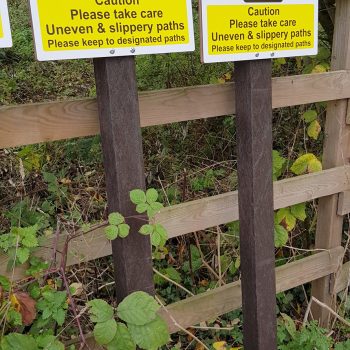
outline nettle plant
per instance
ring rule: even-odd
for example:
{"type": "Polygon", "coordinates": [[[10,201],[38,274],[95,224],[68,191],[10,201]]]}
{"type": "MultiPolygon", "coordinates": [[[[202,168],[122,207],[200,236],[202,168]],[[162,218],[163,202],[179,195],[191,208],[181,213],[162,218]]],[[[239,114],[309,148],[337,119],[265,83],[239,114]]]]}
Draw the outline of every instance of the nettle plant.
{"type": "MultiPolygon", "coordinates": [[[[65,350],[64,344],[57,339],[57,334],[63,333],[68,309],[71,308],[80,331],[82,330],[74,301],[75,289],[73,285],[69,285],[65,273],[65,266],[54,268],[54,262],[50,265],[33,255],[40,242],[40,225],[25,227],[13,227],[10,232],[0,236],[0,248],[3,253],[7,254],[9,262],[8,267],[10,271],[16,266],[26,264],[26,274],[28,278],[26,291],[19,291],[20,286],[13,283],[4,276],[0,276],[0,318],[3,331],[0,337],[0,350],[18,350],[22,349],[31,350],[65,350]],[[59,278],[51,279],[56,273],[59,278]]],[[[170,337],[166,322],[157,314],[161,306],[153,297],[142,291],[138,291],[129,295],[115,309],[103,300],[95,299],[88,302],[87,307],[91,321],[94,325],[93,334],[97,343],[109,350],[135,350],[136,346],[145,350],[155,350],[169,342],[170,337]]],[[[155,252],[165,246],[167,238],[167,232],[163,226],[154,222],[154,216],[164,206],[158,201],[158,192],[154,189],[144,191],[137,189],[130,192],[130,199],[136,206],[136,211],[140,214],[140,220],[148,221],[140,228],[139,233],[143,235],[149,235],[155,252]]],[[[130,232],[130,228],[122,214],[118,213],[110,213],[105,229],[105,235],[109,240],[122,239],[128,236],[130,232]]],[[[81,345],[84,345],[84,337],[81,332],[81,345]]],[[[67,349],[76,349],[73,344],[67,349]]]]}

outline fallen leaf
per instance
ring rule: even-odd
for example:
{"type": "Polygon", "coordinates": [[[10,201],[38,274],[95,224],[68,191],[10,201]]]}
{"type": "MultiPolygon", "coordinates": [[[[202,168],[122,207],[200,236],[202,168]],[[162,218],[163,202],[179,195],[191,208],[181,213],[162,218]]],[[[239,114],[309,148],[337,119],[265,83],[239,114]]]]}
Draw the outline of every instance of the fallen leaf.
{"type": "Polygon", "coordinates": [[[36,317],[36,301],[30,297],[27,293],[23,292],[17,292],[13,294],[12,293],[11,298],[16,299],[17,303],[16,302],[17,308],[19,305],[19,310],[16,310],[21,313],[22,317],[22,321],[24,325],[28,325],[32,324],[32,323],[36,317]]]}

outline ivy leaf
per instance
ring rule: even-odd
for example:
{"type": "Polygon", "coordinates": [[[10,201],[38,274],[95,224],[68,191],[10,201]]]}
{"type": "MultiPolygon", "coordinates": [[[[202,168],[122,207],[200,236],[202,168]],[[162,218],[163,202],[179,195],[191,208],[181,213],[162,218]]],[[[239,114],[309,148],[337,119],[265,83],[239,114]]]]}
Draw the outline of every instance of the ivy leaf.
{"type": "Polygon", "coordinates": [[[141,291],[139,291],[131,294],[124,299],[118,306],[117,311],[118,317],[129,324],[139,325],[141,326],[146,324],[155,319],[156,313],[160,308],[158,304],[153,297],[146,293],[141,291]]]}
{"type": "Polygon", "coordinates": [[[305,121],[306,123],[310,123],[317,119],[317,111],[315,110],[309,110],[305,112],[302,117],[305,121]]]}
{"type": "Polygon", "coordinates": [[[306,205],[305,203],[301,203],[299,204],[298,204],[291,206],[291,214],[295,216],[298,219],[302,221],[304,221],[306,218],[306,205]]]}
{"type": "Polygon", "coordinates": [[[140,189],[135,189],[130,192],[130,196],[131,202],[137,205],[142,203],[146,203],[146,194],[140,189]]]}
{"type": "Polygon", "coordinates": [[[304,155],[303,155],[296,160],[291,167],[291,170],[294,174],[299,175],[307,173],[311,173],[319,171],[323,170],[322,169],[322,165],[321,163],[314,154],[308,153],[304,155]]]}
{"type": "Polygon", "coordinates": [[[136,211],[140,214],[141,214],[147,211],[149,207],[149,204],[145,203],[141,203],[136,206],[136,211]]]}
{"type": "Polygon", "coordinates": [[[289,208],[283,208],[279,210],[276,215],[276,224],[280,224],[284,227],[289,231],[290,231],[295,227],[296,223],[296,217],[293,215],[292,214],[289,208]]]}
{"type": "Polygon", "coordinates": [[[120,213],[110,213],[108,217],[108,221],[110,225],[114,225],[116,226],[120,224],[124,223],[125,219],[120,213]]]}
{"type": "Polygon", "coordinates": [[[92,322],[97,323],[105,322],[111,319],[113,319],[114,314],[114,310],[113,309],[106,301],[99,299],[96,299],[89,301],[87,305],[90,307],[89,314],[90,312],[90,318],[92,322]]]}
{"type": "Polygon", "coordinates": [[[143,235],[148,235],[152,234],[154,230],[154,226],[149,224],[146,224],[144,225],[140,228],[139,233],[143,235]]]}
{"type": "Polygon", "coordinates": [[[118,236],[119,231],[118,227],[113,225],[110,225],[105,228],[105,234],[107,238],[107,239],[112,240],[116,239],[118,236]]]}
{"type": "Polygon", "coordinates": [[[143,349],[148,350],[155,350],[166,344],[169,340],[169,333],[166,322],[159,316],[156,317],[153,321],[142,326],[137,325],[133,324],[128,324],[128,327],[133,338],[136,344],[143,349]]]}
{"type": "Polygon", "coordinates": [[[146,193],[146,198],[148,203],[150,204],[156,202],[158,198],[158,194],[157,190],[156,190],[152,188],[150,189],[148,189],[146,193]]]}
{"type": "Polygon", "coordinates": [[[126,238],[129,234],[130,230],[130,226],[127,224],[120,224],[118,227],[119,232],[119,236],[122,238],[126,238]]]}
{"type": "Polygon", "coordinates": [[[18,350],[22,349],[29,350],[38,350],[38,347],[36,342],[32,336],[28,335],[21,334],[15,333],[10,333],[3,338],[1,342],[1,349],[4,350],[18,350]]]}
{"type": "Polygon", "coordinates": [[[274,243],[276,248],[279,248],[285,246],[288,241],[288,232],[283,226],[279,225],[275,225],[274,228],[274,243]]]}
{"type": "Polygon", "coordinates": [[[115,320],[111,319],[105,322],[97,323],[94,328],[93,332],[96,342],[101,345],[106,345],[108,344],[112,341],[116,334],[117,330],[117,324],[115,320]]]}
{"type": "Polygon", "coordinates": [[[282,158],[284,157],[281,157],[279,152],[275,150],[273,150],[273,180],[275,181],[277,180],[279,176],[281,176],[283,168],[286,162],[286,159],[282,158]]]}
{"type": "Polygon", "coordinates": [[[107,345],[107,350],[135,350],[136,346],[127,327],[127,326],[122,323],[117,323],[117,329],[116,334],[112,341],[108,344],[107,345]]]}
{"type": "Polygon", "coordinates": [[[307,133],[312,139],[317,140],[321,131],[321,127],[318,121],[317,120],[313,120],[315,121],[311,122],[307,130],[307,133]]]}
{"type": "Polygon", "coordinates": [[[17,256],[16,254],[19,263],[22,264],[24,264],[29,259],[30,251],[28,248],[24,247],[19,247],[17,250],[17,256]]]}

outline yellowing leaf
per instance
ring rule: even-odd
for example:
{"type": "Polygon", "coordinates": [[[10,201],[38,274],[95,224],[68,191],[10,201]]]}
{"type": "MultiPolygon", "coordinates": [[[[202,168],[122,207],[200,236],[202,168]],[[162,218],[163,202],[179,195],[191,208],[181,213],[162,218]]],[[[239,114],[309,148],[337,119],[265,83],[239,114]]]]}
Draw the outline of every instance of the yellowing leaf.
{"type": "Polygon", "coordinates": [[[308,153],[298,158],[293,164],[290,169],[294,174],[299,175],[307,173],[311,173],[321,171],[322,169],[322,165],[321,163],[314,154],[308,153]]]}
{"type": "Polygon", "coordinates": [[[319,64],[317,65],[313,68],[312,73],[323,73],[327,71],[327,68],[324,66],[319,64]]]}
{"type": "Polygon", "coordinates": [[[307,134],[312,138],[315,140],[317,140],[319,135],[321,131],[321,127],[318,121],[316,120],[315,120],[311,122],[307,130],[307,134]]]}
{"type": "Polygon", "coordinates": [[[226,350],[226,348],[227,342],[225,341],[219,341],[221,342],[217,342],[213,343],[213,346],[215,350],[226,350]]]}
{"type": "Polygon", "coordinates": [[[296,219],[294,215],[293,216],[289,208],[283,208],[279,210],[276,215],[276,224],[280,224],[284,227],[289,231],[290,231],[295,227],[296,223],[296,219]]]}
{"type": "Polygon", "coordinates": [[[306,123],[310,123],[315,120],[316,120],[318,115],[317,116],[317,111],[315,110],[309,110],[305,112],[302,117],[305,121],[306,123]]]}

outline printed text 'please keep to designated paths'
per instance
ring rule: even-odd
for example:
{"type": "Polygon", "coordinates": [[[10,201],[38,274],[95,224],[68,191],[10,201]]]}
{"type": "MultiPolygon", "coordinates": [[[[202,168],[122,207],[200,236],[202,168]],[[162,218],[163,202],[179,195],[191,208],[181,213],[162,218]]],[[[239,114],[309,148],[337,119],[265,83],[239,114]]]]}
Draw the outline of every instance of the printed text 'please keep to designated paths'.
{"type": "Polygon", "coordinates": [[[125,50],[118,52],[118,48],[127,48],[148,47],[150,50],[135,53],[157,53],[161,46],[161,52],[171,52],[175,50],[168,47],[184,46],[188,45],[187,51],[193,48],[192,38],[193,32],[192,15],[189,11],[188,0],[166,1],[160,0],[62,0],[54,3],[50,0],[31,0],[34,28],[37,44],[41,45],[40,49],[45,52],[81,50],[116,49],[116,54],[124,55],[131,52],[125,50]],[[38,16],[37,29],[35,25],[35,12],[38,16]]]}

